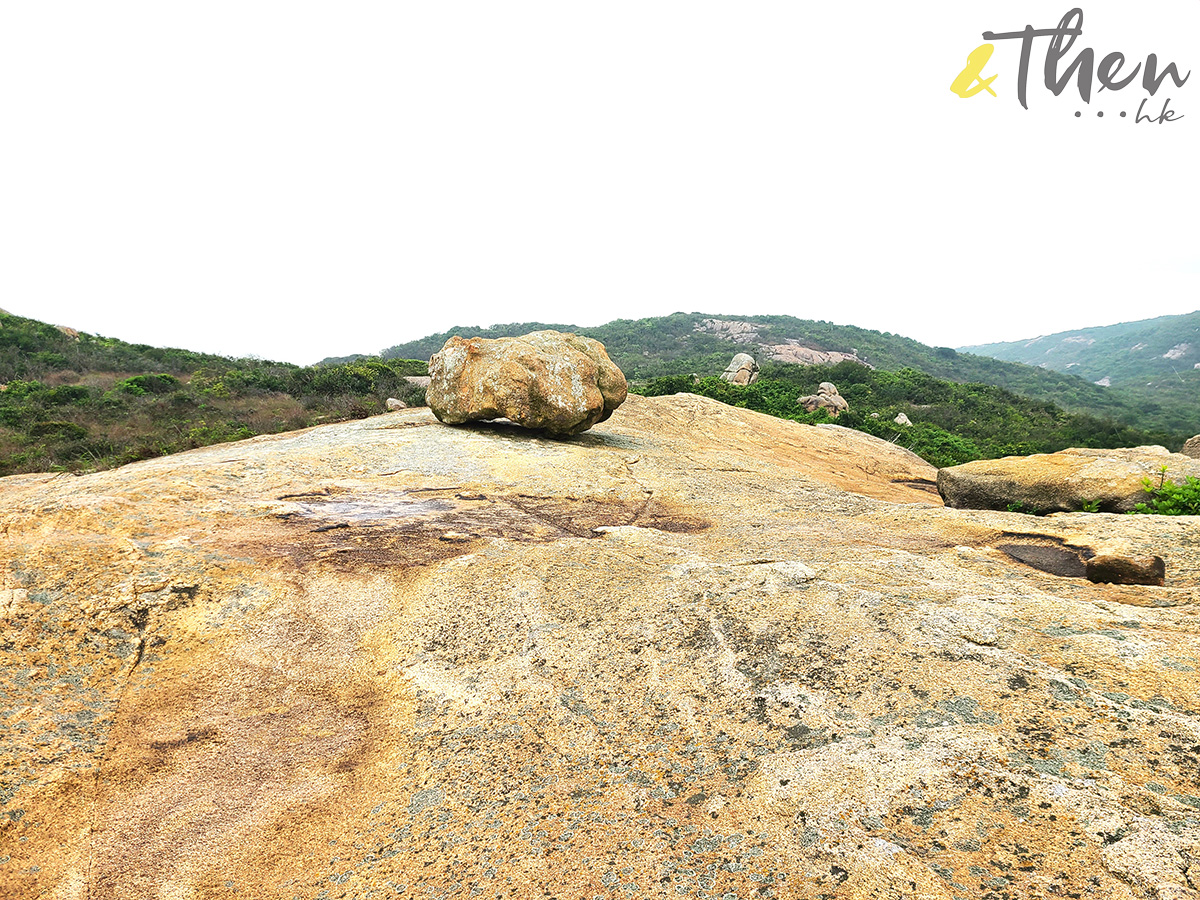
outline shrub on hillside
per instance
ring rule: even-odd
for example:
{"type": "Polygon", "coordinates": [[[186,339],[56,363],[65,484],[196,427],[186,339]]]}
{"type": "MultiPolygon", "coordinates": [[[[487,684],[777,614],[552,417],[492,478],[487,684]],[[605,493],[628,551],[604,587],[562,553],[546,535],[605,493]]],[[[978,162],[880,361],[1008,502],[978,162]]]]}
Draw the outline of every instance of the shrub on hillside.
{"type": "Polygon", "coordinates": [[[177,390],[180,386],[180,380],[170,374],[160,373],[158,374],[144,374],[130,377],[114,384],[113,391],[134,396],[140,396],[148,394],[162,394],[177,390]]]}

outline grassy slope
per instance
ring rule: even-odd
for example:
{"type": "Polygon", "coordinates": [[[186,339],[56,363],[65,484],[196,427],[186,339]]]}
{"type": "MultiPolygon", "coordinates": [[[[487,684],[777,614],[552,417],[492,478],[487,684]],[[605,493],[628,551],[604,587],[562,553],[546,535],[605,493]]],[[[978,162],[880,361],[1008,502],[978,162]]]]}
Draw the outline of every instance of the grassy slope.
{"type": "Polygon", "coordinates": [[[233,359],[172,348],[155,348],[57,328],[31,319],[0,313],[0,475],[39,471],[95,469],[215,443],[381,412],[388,395],[414,402],[423,402],[423,392],[404,381],[404,376],[426,371],[422,361],[363,362],[345,366],[304,367],[252,359],[233,359]]]}

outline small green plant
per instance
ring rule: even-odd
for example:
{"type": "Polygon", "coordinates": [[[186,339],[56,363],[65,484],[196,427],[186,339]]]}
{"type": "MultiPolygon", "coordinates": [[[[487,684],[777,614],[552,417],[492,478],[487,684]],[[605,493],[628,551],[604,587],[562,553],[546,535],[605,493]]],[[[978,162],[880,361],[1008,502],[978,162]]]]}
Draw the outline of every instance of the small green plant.
{"type": "Polygon", "coordinates": [[[1156,486],[1149,477],[1143,479],[1143,488],[1151,498],[1146,502],[1137,504],[1130,514],[1185,515],[1200,515],[1200,478],[1188,476],[1182,484],[1175,484],[1165,480],[1166,467],[1164,466],[1161,474],[1160,483],[1156,486]]]}
{"type": "Polygon", "coordinates": [[[1010,512],[1025,514],[1032,514],[1032,510],[1026,508],[1022,502],[1016,501],[1007,505],[1006,509],[1010,512]]]}
{"type": "Polygon", "coordinates": [[[1085,501],[1082,505],[1082,511],[1090,513],[1099,513],[1101,501],[1097,499],[1085,501]]]}

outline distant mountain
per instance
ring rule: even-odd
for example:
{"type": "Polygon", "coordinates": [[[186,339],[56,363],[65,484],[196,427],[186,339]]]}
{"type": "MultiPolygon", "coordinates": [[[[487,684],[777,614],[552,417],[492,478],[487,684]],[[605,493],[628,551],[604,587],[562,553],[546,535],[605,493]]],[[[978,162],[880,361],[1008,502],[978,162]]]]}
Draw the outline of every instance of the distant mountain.
{"type": "Polygon", "coordinates": [[[1136,399],[1144,409],[1155,409],[1175,418],[1175,426],[1200,431],[1200,310],[1185,315],[1167,316],[1106,326],[1090,327],[1014,342],[986,344],[959,348],[962,352],[982,355],[1076,375],[1099,386],[1119,390],[1124,396],[1136,399]]]}
{"type": "Polygon", "coordinates": [[[604,342],[610,355],[633,382],[690,372],[702,376],[719,374],[735,352],[749,352],[764,362],[830,365],[849,359],[880,370],[911,368],[954,382],[990,384],[1033,399],[1053,403],[1068,411],[1112,419],[1141,427],[1191,434],[1200,431],[1200,403],[1194,390],[1190,395],[1167,393],[1158,398],[1139,391],[1101,387],[1074,374],[971,354],[944,347],[931,347],[895,334],[785,316],[737,316],[694,313],[677,313],[664,317],[615,321],[591,328],[532,322],[498,325],[490,328],[460,327],[383,350],[383,358],[428,359],[451,335],[493,337],[513,336],[544,328],[577,331],[604,342]]]}
{"type": "Polygon", "coordinates": [[[1070,373],[1101,385],[1153,387],[1156,382],[1200,377],[1200,310],[1186,315],[1168,316],[1113,325],[1078,329],[1020,341],[962,347],[961,351],[1070,373]]]}

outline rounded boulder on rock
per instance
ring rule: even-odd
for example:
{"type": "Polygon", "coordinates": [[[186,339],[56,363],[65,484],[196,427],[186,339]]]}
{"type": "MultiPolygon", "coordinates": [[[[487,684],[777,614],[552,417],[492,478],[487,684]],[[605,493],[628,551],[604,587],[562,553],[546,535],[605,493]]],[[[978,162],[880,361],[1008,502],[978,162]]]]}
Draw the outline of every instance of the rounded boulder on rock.
{"type": "Polygon", "coordinates": [[[1180,452],[1183,455],[1193,458],[1200,459],[1200,435],[1196,435],[1191,438],[1185,443],[1180,452]]]}
{"type": "Polygon", "coordinates": [[[814,412],[819,409],[826,409],[829,415],[836,418],[841,412],[849,411],[848,403],[840,394],[836,386],[829,382],[822,382],[818,387],[817,394],[797,398],[797,404],[802,406],[808,412],[814,412]]]}
{"type": "Polygon", "coordinates": [[[740,385],[749,385],[757,381],[759,376],[759,367],[753,357],[745,353],[738,353],[732,359],[728,366],[720,376],[721,380],[740,385]]]}
{"type": "Polygon", "coordinates": [[[610,360],[603,345],[589,338],[547,330],[512,338],[489,339],[452,337],[430,361],[426,403],[440,421],[450,424],[505,418],[520,426],[560,436],[576,435],[605,420],[627,397],[627,382],[621,370],[610,360]]]}

